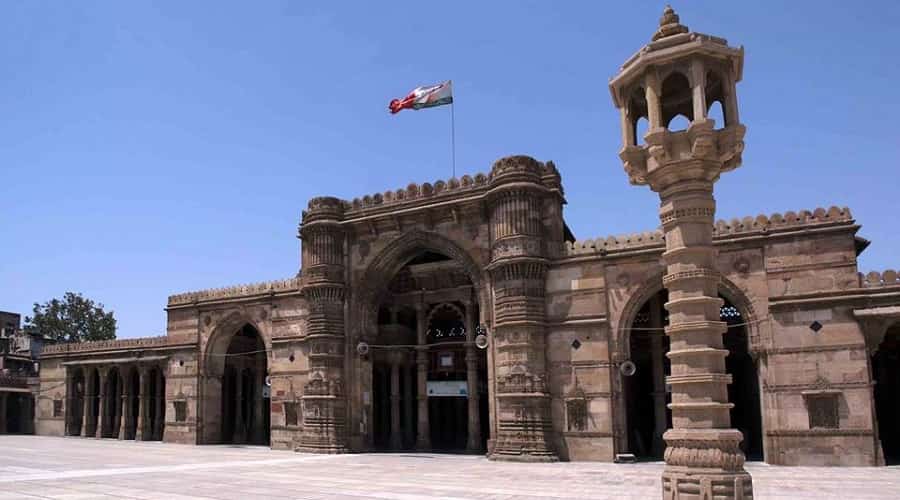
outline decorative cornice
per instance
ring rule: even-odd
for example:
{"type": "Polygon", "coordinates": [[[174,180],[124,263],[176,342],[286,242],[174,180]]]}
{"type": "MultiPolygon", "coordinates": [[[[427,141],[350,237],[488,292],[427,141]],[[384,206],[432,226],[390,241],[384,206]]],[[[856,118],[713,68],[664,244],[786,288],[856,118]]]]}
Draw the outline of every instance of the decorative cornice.
{"type": "Polygon", "coordinates": [[[173,306],[220,300],[225,299],[240,298],[294,291],[300,291],[302,281],[300,277],[287,279],[219,288],[209,289],[183,293],[169,296],[168,301],[168,306],[173,306]]]}
{"type": "MultiPolygon", "coordinates": [[[[851,225],[855,222],[849,209],[833,206],[828,209],[819,207],[812,211],[804,210],[797,212],[775,213],[769,216],[760,214],[755,217],[744,217],[743,219],[719,220],[714,224],[713,234],[715,240],[724,240],[736,236],[761,235],[806,228],[840,225],[851,225]]],[[[643,248],[664,247],[663,233],[660,229],[648,232],[602,237],[595,239],[566,243],[566,256],[575,256],[595,254],[604,254],[608,252],[643,248]]]]}
{"type": "Polygon", "coordinates": [[[141,349],[161,347],[166,347],[170,346],[169,337],[164,336],[124,339],[81,342],[61,343],[45,346],[41,352],[41,357],[48,357],[63,354],[88,352],[93,351],[104,351],[128,349],[141,349]]]}

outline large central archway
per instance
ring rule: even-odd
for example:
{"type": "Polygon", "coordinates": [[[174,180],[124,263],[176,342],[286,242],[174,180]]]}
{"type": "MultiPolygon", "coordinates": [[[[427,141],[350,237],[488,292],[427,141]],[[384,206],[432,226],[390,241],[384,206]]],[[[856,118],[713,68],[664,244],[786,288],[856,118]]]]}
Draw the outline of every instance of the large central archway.
{"type": "Polygon", "coordinates": [[[490,431],[488,403],[486,352],[474,346],[476,326],[481,322],[482,280],[479,269],[465,250],[439,234],[411,232],[395,240],[372,261],[362,281],[360,336],[371,345],[370,353],[360,357],[358,367],[362,383],[363,427],[367,429],[368,444],[375,450],[422,450],[484,452],[490,431]]]}
{"type": "Polygon", "coordinates": [[[265,342],[257,329],[248,322],[238,326],[222,327],[214,336],[207,350],[206,363],[206,378],[204,404],[204,428],[199,442],[208,443],[270,445],[270,426],[269,399],[264,389],[267,372],[267,351],[265,342]]]}
{"type": "Polygon", "coordinates": [[[472,281],[458,262],[440,253],[422,250],[398,270],[378,300],[377,332],[371,355],[373,407],[372,443],[377,450],[409,450],[413,449],[456,452],[484,450],[488,431],[487,404],[487,370],[486,353],[473,345],[478,306],[472,281]]]}

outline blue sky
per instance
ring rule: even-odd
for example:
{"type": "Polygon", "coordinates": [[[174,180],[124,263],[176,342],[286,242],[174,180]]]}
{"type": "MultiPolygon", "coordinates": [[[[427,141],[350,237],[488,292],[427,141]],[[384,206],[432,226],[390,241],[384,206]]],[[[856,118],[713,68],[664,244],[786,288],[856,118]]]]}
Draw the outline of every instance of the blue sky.
{"type": "MultiPolygon", "coordinates": [[[[498,157],[518,153],[555,161],[563,176],[568,202],[565,218],[579,239],[653,229],[657,224],[657,197],[645,187],[630,187],[617,155],[620,144],[619,120],[606,87],[609,78],[653,33],[665,2],[199,2],[0,1],[0,232],[0,309],[30,313],[31,304],[77,290],[115,310],[121,338],[164,334],[166,296],[176,292],[294,276],[299,267],[298,219],[309,197],[326,194],[347,198],[450,177],[448,107],[389,116],[386,103],[418,85],[454,79],[458,174],[486,171],[498,157]]],[[[872,244],[860,259],[862,271],[900,267],[898,217],[898,80],[896,27],[900,21],[900,2],[784,1],[780,2],[680,1],[673,5],[691,30],[720,36],[746,48],[744,81],[738,85],[742,120],[748,128],[743,168],[724,176],[716,187],[720,219],[833,205],[849,206],[872,244]]]]}

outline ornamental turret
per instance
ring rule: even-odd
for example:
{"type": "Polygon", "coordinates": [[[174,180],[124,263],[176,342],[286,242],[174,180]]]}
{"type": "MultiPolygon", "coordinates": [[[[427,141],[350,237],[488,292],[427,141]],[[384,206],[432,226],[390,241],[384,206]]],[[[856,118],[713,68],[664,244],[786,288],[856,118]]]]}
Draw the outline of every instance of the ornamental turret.
{"type": "Polygon", "coordinates": [[[661,197],[659,213],[666,246],[662,257],[667,269],[662,281],[668,292],[669,325],[665,328],[670,340],[671,375],[665,380],[671,389],[672,428],[664,433],[666,466],[662,475],[663,499],[752,498],[752,481],[743,466],[745,458],[740,448],[741,432],[731,428],[727,385],[732,382],[724,367],[728,350],[722,347],[726,324],[720,320],[718,290],[721,278],[716,266],[716,251],[712,244],[715,203],[713,188],[722,173],[740,166],[745,129],[739,120],[735,85],[742,77],[743,49],[730,47],[723,38],[690,32],[670,6],[666,8],[651,41],[627,61],[610,83],[610,89],[621,118],[623,146],[619,154],[632,184],[647,185],[661,197]],[[715,123],[708,115],[714,101],[722,104],[724,123],[715,123]],[[686,130],[669,130],[673,119],[681,115],[690,122],[686,130]],[[644,137],[637,137],[637,121],[646,117],[649,127],[644,137]]]}

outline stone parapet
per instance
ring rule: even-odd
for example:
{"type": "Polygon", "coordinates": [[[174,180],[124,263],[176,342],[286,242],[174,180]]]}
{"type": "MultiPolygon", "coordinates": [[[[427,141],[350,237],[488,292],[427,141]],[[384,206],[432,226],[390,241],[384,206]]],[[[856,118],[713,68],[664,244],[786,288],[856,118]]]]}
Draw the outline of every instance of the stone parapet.
{"type": "Polygon", "coordinates": [[[173,306],[226,299],[251,297],[258,295],[263,295],[280,292],[297,291],[301,286],[301,277],[287,279],[209,289],[184,293],[168,296],[168,306],[173,306]]]}
{"type": "Polygon", "coordinates": [[[140,349],[169,346],[169,339],[167,336],[150,337],[82,342],[61,343],[45,346],[42,350],[42,357],[64,354],[110,350],[133,349],[140,349]]]}
{"type": "MultiPolygon", "coordinates": [[[[762,235],[807,228],[829,226],[837,224],[851,225],[855,222],[849,208],[833,206],[827,209],[819,207],[813,210],[789,211],[784,214],[776,213],[769,216],[760,214],[755,217],[734,218],[729,221],[719,220],[714,224],[713,233],[714,240],[724,240],[736,236],[762,235]]],[[[566,243],[565,255],[570,256],[601,254],[614,251],[658,247],[664,247],[663,231],[659,230],[646,232],[602,237],[566,243]]]]}
{"type": "Polygon", "coordinates": [[[872,271],[866,274],[859,273],[860,287],[863,288],[872,288],[896,286],[900,286],[900,275],[897,270],[887,270],[882,272],[872,271]]]}

